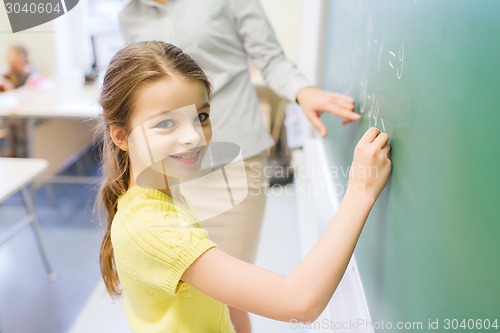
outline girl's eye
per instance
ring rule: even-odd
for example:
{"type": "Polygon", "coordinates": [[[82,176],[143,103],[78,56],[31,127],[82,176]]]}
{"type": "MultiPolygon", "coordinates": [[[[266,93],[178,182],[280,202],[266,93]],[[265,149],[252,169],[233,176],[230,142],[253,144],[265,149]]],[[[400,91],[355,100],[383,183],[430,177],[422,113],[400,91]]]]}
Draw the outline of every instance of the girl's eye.
{"type": "Polygon", "coordinates": [[[207,113],[200,113],[198,116],[199,121],[202,122],[208,119],[209,118],[209,114],[207,113]]]}
{"type": "Polygon", "coordinates": [[[157,128],[170,128],[176,125],[175,121],[174,121],[170,119],[166,119],[166,120],[161,121],[157,124],[154,126],[157,128]]]}

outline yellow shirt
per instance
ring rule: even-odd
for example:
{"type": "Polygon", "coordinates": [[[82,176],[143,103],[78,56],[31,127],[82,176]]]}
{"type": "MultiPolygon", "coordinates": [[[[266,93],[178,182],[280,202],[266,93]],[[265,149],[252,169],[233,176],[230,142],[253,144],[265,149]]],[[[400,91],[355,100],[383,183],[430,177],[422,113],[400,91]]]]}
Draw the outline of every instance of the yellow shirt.
{"type": "Polygon", "coordinates": [[[231,323],[227,306],[206,295],[180,280],[185,270],[200,256],[215,245],[208,237],[207,232],[200,228],[191,212],[165,194],[155,189],[134,186],[119,198],[117,211],[112,224],[111,235],[117,270],[123,290],[125,306],[129,323],[133,332],[140,333],[188,333],[235,332],[231,323]]]}

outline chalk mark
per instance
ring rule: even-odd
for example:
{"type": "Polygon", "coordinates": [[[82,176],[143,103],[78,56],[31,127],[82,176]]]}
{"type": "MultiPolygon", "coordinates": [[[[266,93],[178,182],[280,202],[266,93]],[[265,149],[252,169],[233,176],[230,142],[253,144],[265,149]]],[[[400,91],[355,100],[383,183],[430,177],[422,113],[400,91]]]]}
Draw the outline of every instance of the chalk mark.
{"type": "MultiPolygon", "coordinates": [[[[404,65],[404,43],[401,43],[399,48],[398,57],[393,51],[389,51],[390,56],[394,57],[392,58],[397,58],[400,62],[400,67],[399,65],[397,69],[396,67],[396,72],[398,79],[401,79],[403,71],[404,65]]],[[[395,67],[393,63],[389,59],[389,66],[393,69],[395,69],[395,67]]]]}
{"type": "Polygon", "coordinates": [[[384,37],[383,35],[381,39],[381,43],[380,45],[378,57],[377,70],[380,71],[381,59],[382,52],[384,47],[384,37]]]}
{"type": "Polygon", "coordinates": [[[401,79],[403,71],[404,63],[404,43],[401,43],[399,51],[399,59],[401,62],[401,66],[400,70],[398,67],[397,71],[398,79],[401,79]]]}
{"type": "Polygon", "coordinates": [[[374,123],[375,125],[373,126],[377,127],[378,123],[378,119],[380,108],[380,106],[378,102],[377,102],[373,118],[374,118],[374,123]]]}

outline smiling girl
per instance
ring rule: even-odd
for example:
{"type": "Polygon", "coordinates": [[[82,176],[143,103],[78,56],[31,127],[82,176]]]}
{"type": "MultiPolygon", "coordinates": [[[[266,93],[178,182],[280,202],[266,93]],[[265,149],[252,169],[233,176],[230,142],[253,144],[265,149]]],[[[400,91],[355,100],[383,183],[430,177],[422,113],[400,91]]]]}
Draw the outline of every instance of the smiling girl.
{"type": "Polygon", "coordinates": [[[101,271],[109,293],[115,297],[123,293],[128,320],[134,333],[167,332],[185,333],[235,332],[230,319],[227,305],[278,320],[313,321],[327,305],[343,275],[370,210],[387,181],[391,168],[387,135],[373,128],[368,130],[356,146],[352,169],[369,171],[350,173],[348,190],[329,228],[307,256],[289,276],[282,276],[235,258],[218,249],[199,226],[179,188],[179,183],[197,176],[212,135],[210,121],[210,83],[201,68],[179,48],[162,42],[143,42],[130,45],[118,52],[112,60],[105,76],[100,100],[103,110],[103,180],[100,193],[100,202],[106,210],[108,223],[101,249],[101,271]]]}

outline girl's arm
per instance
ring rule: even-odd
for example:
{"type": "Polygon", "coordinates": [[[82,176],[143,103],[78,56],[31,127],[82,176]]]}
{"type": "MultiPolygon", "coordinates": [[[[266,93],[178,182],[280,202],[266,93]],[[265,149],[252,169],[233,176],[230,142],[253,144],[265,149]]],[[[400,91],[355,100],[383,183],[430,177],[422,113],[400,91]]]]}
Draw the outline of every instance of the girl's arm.
{"type": "Polygon", "coordinates": [[[332,222],[322,237],[292,273],[285,277],[239,260],[215,248],[208,251],[194,262],[184,273],[182,280],[210,296],[233,307],[277,320],[288,321],[293,319],[304,322],[314,321],[325,308],[341,280],[351,257],[357,241],[371,208],[387,181],[392,166],[388,157],[390,149],[387,135],[372,127],[365,134],[357,145],[350,173],[348,190],[332,222]]]}

